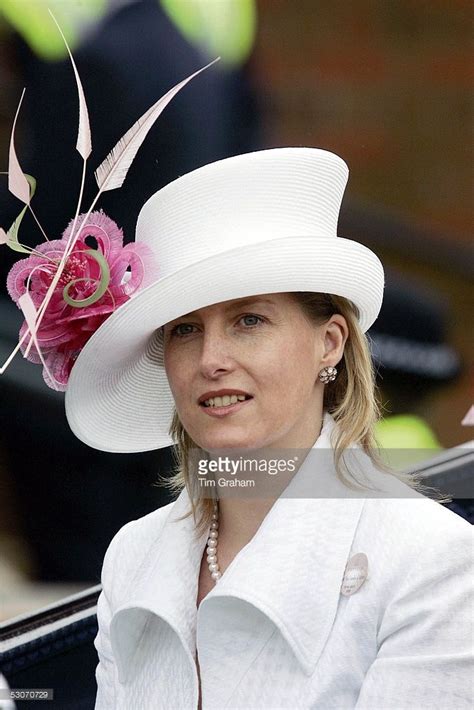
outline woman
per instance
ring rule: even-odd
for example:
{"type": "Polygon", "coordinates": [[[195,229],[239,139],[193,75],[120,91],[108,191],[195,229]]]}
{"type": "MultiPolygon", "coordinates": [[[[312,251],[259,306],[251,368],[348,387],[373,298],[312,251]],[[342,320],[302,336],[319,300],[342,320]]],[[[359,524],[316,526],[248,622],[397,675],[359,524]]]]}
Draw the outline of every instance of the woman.
{"type": "Polygon", "coordinates": [[[118,308],[92,336],[74,364],[66,393],[66,411],[71,428],[83,442],[107,452],[137,452],[176,444],[178,467],[169,485],[180,494],[176,501],[122,527],[111,542],[104,559],[98,610],[97,709],[287,708],[469,708],[472,702],[472,601],[469,593],[472,568],[472,532],[468,523],[422,494],[419,481],[390,473],[376,454],[373,428],[379,416],[371,357],[365,333],[379,315],[384,286],[383,267],[375,254],[362,244],[337,236],[336,226],[349,169],[341,158],[323,149],[295,147],[258,151],[221,160],[182,176],[153,195],[142,208],[137,225],[137,240],[153,248],[161,268],[160,278],[118,308]],[[253,476],[257,492],[248,485],[232,495],[230,482],[252,477],[220,470],[224,450],[241,466],[246,455],[265,465],[253,476]],[[281,475],[268,475],[265,466],[282,460],[281,475]]]}

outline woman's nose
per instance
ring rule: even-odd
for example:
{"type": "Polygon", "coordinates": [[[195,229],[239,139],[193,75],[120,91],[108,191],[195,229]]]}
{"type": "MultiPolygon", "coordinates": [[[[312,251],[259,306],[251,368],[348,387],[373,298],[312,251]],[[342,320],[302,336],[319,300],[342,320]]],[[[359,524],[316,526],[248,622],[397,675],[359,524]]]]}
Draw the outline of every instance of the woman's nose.
{"type": "Polygon", "coordinates": [[[207,376],[213,376],[218,370],[226,371],[232,368],[232,360],[231,347],[229,340],[223,332],[219,330],[213,329],[205,332],[201,341],[202,344],[200,356],[200,367],[203,374],[207,376]]]}

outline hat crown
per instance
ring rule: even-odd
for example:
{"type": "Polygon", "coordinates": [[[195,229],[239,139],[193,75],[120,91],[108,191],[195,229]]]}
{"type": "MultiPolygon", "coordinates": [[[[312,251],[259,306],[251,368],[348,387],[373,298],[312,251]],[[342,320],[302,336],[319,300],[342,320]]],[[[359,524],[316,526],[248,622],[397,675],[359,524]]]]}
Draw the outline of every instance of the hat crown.
{"type": "Polygon", "coordinates": [[[337,237],[337,225],[341,203],[349,172],[347,164],[338,156],[324,149],[299,147],[285,147],[257,151],[230,157],[201,167],[176,179],[155,193],[142,207],[137,221],[136,240],[149,244],[155,252],[160,268],[160,279],[190,265],[217,254],[259,242],[292,236],[337,237]]]}

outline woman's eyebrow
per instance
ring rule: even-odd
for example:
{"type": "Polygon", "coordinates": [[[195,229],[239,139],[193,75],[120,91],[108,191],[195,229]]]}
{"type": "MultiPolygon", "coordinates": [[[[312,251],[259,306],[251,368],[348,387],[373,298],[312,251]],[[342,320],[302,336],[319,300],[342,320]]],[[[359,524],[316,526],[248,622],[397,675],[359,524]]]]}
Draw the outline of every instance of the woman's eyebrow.
{"type": "MultiPolygon", "coordinates": [[[[263,303],[270,306],[275,307],[275,302],[271,299],[260,297],[245,297],[245,298],[233,300],[232,303],[228,304],[225,309],[227,312],[238,308],[243,306],[248,307],[252,305],[259,304],[263,303]]],[[[194,311],[181,316],[178,318],[186,318],[194,315],[198,312],[194,311]]]]}
{"type": "Polygon", "coordinates": [[[275,306],[274,301],[270,299],[262,297],[257,297],[251,298],[246,298],[235,300],[230,304],[226,308],[226,310],[232,310],[232,309],[244,306],[248,306],[256,304],[266,304],[271,306],[275,306]]]}

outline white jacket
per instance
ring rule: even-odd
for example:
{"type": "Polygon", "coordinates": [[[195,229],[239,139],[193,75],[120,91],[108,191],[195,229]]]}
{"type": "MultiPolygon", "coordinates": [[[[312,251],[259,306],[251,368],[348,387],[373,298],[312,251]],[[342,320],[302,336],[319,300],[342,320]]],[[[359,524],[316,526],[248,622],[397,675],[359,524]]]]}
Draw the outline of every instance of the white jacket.
{"type": "MultiPolygon", "coordinates": [[[[196,609],[198,575],[208,533],[195,540],[192,515],[182,522],[172,522],[190,508],[186,490],[174,502],[122,527],[112,540],[104,558],[98,610],[99,630],[94,643],[98,652],[96,710],[197,710],[198,680],[195,657],[197,647],[201,674],[203,710],[219,709],[405,710],[466,710],[473,707],[473,532],[471,524],[427,497],[389,498],[338,497],[340,490],[329,498],[278,498],[252,540],[236,556],[214,588],[196,609]],[[347,561],[360,551],[368,557],[368,577],[357,592],[347,596],[340,593],[347,561]]],[[[314,447],[329,447],[334,421],[326,412],[323,429],[314,447]]],[[[316,475],[302,464],[293,481],[316,475]]],[[[397,481],[386,488],[405,496],[406,487],[397,481]]],[[[373,476],[369,458],[355,446],[373,476]]],[[[341,486],[330,470],[335,492],[341,486]]]]}

